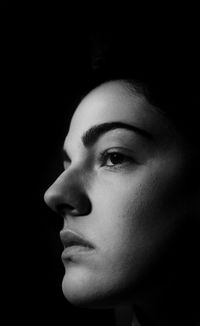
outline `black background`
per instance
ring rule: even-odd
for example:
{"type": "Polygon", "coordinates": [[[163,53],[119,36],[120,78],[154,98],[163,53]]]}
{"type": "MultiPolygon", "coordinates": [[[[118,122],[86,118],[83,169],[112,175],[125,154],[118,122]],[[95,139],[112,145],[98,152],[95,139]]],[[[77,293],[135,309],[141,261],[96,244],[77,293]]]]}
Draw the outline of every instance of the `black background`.
{"type": "Polygon", "coordinates": [[[59,174],[62,169],[61,149],[67,130],[69,120],[84,83],[87,81],[88,65],[90,58],[90,33],[81,29],[75,31],[73,24],[55,19],[55,15],[47,13],[40,14],[33,12],[8,11],[4,10],[1,14],[1,128],[2,133],[1,140],[2,148],[1,153],[2,169],[1,183],[2,203],[1,211],[2,219],[2,246],[2,289],[1,293],[6,321],[29,325],[33,323],[76,325],[82,324],[93,325],[112,324],[112,311],[103,311],[87,310],[71,306],[64,297],[61,288],[61,284],[64,273],[64,269],[61,260],[62,246],[59,239],[59,231],[62,225],[62,219],[48,209],[43,201],[44,192],[59,174]]]}

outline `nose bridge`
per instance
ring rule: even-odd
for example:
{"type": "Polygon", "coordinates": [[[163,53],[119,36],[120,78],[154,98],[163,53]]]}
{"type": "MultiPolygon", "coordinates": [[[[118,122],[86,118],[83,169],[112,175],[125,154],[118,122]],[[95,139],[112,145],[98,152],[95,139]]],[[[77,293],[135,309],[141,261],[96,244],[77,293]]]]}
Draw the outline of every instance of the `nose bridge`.
{"type": "Polygon", "coordinates": [[[69,169],[62,172],[55,181],[50,187],[49,189],[53,189],[51,190],[54,191],[62,193],[66,193],[67,190],[76,186],[80,185],[80,181],[79,179],[80,175],[77,174],[79,173],[69,169]]]}

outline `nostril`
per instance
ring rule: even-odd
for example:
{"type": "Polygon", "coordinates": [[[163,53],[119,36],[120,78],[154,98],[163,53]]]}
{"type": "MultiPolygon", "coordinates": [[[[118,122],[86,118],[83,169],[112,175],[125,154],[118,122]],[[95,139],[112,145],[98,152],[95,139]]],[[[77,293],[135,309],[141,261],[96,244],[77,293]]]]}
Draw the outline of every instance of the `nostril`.
{"type": "Polygon", "coordinates": [[[62,204],[58,204],[56,207],[56,210],[58,214],[64,217],[66,215],[67,211],[68,213],[73,211],[74,209],[75,208],[71,205],[64,203],[60,203],[62,204]]]}

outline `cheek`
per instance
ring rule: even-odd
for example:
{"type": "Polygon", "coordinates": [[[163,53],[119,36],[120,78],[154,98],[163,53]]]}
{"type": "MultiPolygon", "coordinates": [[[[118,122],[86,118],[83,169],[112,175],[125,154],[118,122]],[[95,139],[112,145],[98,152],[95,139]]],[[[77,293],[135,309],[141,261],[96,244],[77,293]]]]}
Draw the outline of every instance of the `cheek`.
{"type": "Polygon", "coordinates": [[[110,261],[110,267],[113,263],[113,270],[116,268],[115,264],[119,264],[122,272],[124,268],[123,264],[130,265],[135,264],[139,265],[157,255],[167,243],[179,223],[180,212],[174,203],[174,200],[170,200],[168,194],[172,192],[173,186],[169,179],[161,178],[155,174],[154,175],[145,170],[130,178],[122,178],[119,180],[102,184],[96,188],[96,193],[93,193],[93,199],[94,209],[93,214],[94,218],[93,225],[96,231],[96,239],[105,255],[110,261]]]}
{"type": "Polygon", "coordinates": [[[92,204],[92,213],[86,218],[81,217],[79,222],[91,240],[97,247],[96,254],[88,260],[79,263],[67,268],[63,282],[63,290],[69,300],[74,303],[92,306],[96,304],[103,305],[107,302],[112,304],[116,300],[121,300],[122,294],[126,296],[131,294],[131,298],[137,300],[137,294],[146,276],[155,271],[156,267],[155,261],[159,262],[170,242],[173,234],[180,225],[181,211],[176,199],[177,185],[174,171],[171,175],[169,169],[158,169],[156,165],[155,169],[146,167],[130,175],[120,174],[107,174],[95,179],[91,185],[89,194],[92,204]]]}

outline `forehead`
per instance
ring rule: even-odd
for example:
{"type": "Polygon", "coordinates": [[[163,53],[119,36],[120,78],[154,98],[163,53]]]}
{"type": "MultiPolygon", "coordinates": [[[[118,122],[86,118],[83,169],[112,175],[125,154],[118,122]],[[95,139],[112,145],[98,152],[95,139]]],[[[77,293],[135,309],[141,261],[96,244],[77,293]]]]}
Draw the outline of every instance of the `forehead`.
{"type": "Polygon", "coordinates": [[[167,120],[151,105],[147,101],[144,96],[138,94],[130,89],[125,81],[111,81],[99,86],[88,94],[81,102],[78,106],[73,116],[70,126],[69,132],[64,143],[71,143],[71,141],[79,141],[84,132],[93,126],[96,125],[109,122],[123,122],[128,124],[132,124],[137,127],[145,129],[153,134],[160,133],[167,127],[167,120]]]}

